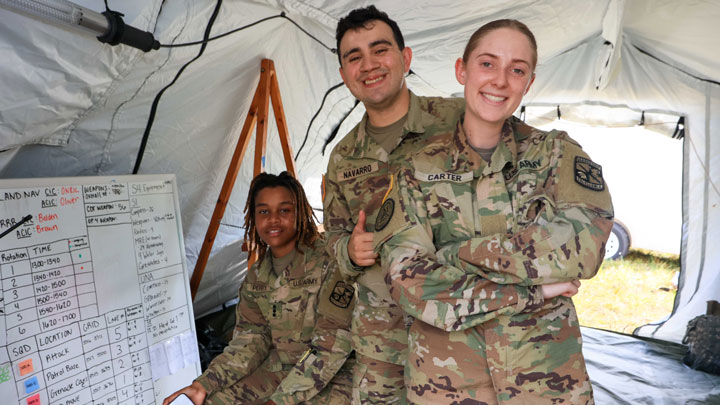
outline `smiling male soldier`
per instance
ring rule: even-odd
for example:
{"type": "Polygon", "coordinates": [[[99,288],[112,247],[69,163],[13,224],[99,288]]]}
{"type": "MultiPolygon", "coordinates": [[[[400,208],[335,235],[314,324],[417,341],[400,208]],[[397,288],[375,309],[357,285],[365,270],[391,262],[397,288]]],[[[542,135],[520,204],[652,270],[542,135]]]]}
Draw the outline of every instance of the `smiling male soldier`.
{"type": "Polygon", "coordinates": [[[373,233],[387,225],[390,211],[380,209],[385,195],[391,187],[391,175],[408,163],[410,155],[426,145],[451,139],[457,118],[464,105],[462,99],[449,99],[418,97],[408,90],[404,77],[410,68],[412,50],[406,47],[397,23],[373,6],[352,11],[338,22],[336,36],[341,76],[348,89],[365,107],[366,113],[361,121],[335,148],[330,157],[325,183],[324,210],[324,225],[326,232],[326,247],[330,254],[338,258],[340,270],[348,277],[357,280],[358,299],[352,323],[353,341],[358,366],[353,377],[353,403],[376,404],[405,403],[404,368],[407,357],[408,322],[401,309],[391,298],[373,249],[373,233]]]}

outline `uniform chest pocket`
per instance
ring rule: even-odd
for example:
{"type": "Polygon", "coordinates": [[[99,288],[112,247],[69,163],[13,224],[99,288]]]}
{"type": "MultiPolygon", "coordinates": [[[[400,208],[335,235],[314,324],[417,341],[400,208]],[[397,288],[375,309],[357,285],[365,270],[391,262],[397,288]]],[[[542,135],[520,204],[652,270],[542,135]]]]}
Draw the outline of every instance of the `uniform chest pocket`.
{"type": "Polygon", "coordinates": [[[302,333],[302,316],[297,315],[301,306],[300,301],[303,297],[293,297],[287,296],[281,300],[276,297],[269,296],[264,299],[258,301],[258,305],[268,322],[273,339],[276,344],[283,343],[300,341],[302,333]]]}
{"type": "Polygon", "coordinates": [[[269,292],[257,297],[256,301],[259,308],[264,318],[271,324],[279,319],[282,312],[281,308],[282,304],[274,301],[270,296],[269,292]]]}
{"type": "Polygon", "coordinates": [[[287,299],[283,299],[280,321],[286,325],[293,328],[300,335],[310,333],[315,324],[317,296],[320,288],[321,281],[319,277],[307,276],[301,279],[289,280],[289,291],[287,299]]]}
{"type": "Polygon", "coordinates": [[[463,240],[472,237],[474,233],[473,200],[471,182],[421,181],[419,185],[423,196],[426,210],[425,215],[430,224],[436,244],[448,241],[463,240]]]}
{"type": "Polygon", "coordinates": [[[554,200],[548,195],[544,193],[541,193],[530,196],[530,197],[519,202],[517,209],[517,214],[515,217],[517,220],[517,225],[520,227],[525,227],[536,223],[540,225],[544,225],[555,217],[556,205],[554,200]]]}
{"type": "Polygon", "coordinates": [[[356,218],[362,208],[368,216],[368,224],[372,225],[383,198],[390,184],[387,163],[376,161],[351,161],[342,169],[338,170],[337,176],[339,186],[354,218],[356,218]]]}
{"type": "Polygon", "coordinates": [[[515,210],[517,225],[523,227],[539,221],[544,221],[540,218],[553,219],[555,210],[555,202],[551,194],[553,182],[549,180],[550,173],[546,164],[539,160],[535,161],[529,161],[521,160],[519,162],[520,170],[508,185],[508,190],[511,190],[515,210]]]}

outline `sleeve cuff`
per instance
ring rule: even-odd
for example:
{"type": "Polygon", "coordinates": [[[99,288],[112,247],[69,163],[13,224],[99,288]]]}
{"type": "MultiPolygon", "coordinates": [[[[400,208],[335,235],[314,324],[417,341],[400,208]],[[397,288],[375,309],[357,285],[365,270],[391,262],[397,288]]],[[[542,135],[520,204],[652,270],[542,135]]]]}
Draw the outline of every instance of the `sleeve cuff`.
{"type": "Polygon", "coordinates": [[[345,277],[354,278],[362,274],[365,267],[355,265],[349,257],[348,246],[350,235],[344,235],[336,242],[335,249],[339,270],[345,277]]]}
{"type": "Polygon", "coordinates": [[[208,373],[204,373],[200,376],[193,380],[197,382],[206,390],[208,396],[219,389],[219,385],[214,381],[215,379],[209,376],[208,373]]]}

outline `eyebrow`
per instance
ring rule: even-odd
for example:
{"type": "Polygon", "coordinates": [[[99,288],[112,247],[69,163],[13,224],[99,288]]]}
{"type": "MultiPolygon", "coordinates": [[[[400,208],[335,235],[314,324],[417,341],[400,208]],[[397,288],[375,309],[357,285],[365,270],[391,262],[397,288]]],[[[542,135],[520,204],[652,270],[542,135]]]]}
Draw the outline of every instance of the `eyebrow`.
{"type": "MultiPolygon", "coordinates": [[[[278,204],[281,205],[294,205],[294,202],[292,201],[282,201],[278,204]]],[[[258,203],[257,202],[256,207],[265,206],[269,206],[269,204],[265,203],[258,203]]]]}
{"type": "MultiPolygon", "coordinates": [[[[499,57],[497,55],[489,53],[480,53],[482,54],[478,54],[476,58],[483,57],[481,56],[486,56],[490,57],[494,59],[499,59],[499,57]]],[[[530,63],[527,61],[523,59],[513,59],[512,58],[511,63],[519,63],[517,62],[523,63],[529,66],[530,66],[530,63]]]]}
{"type": "MultiPolygon", "coordinates": [[[[372,48],[379,45],[387,45],[391,46],[393,45],[389,40],[385,39],[382,39],[371,42],[369,45],[370,48],[372,48]]],[[[346,59],[350,54],[361,51],[359,47],[356,47],[349,50],[342,55],[342,59],[346,59]]]]}

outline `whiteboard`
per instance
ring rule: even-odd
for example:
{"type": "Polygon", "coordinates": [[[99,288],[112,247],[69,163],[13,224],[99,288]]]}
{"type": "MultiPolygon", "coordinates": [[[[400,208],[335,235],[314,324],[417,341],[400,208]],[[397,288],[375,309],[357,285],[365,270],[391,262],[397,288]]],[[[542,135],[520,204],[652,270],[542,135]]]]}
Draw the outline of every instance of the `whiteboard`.
{"type": "Polygon", "coordinates": [[[0,403],[5,404],[36,405],[55,404],[160,404],[165,396],[190,383],[200,374],[200,368],[175,179],[174,175],[94,177],[0,180],[0,234],[14,228],[0,240],[0,403]],[[22,218],[29,215],[33,218],[18,226],[22,218]]]}

